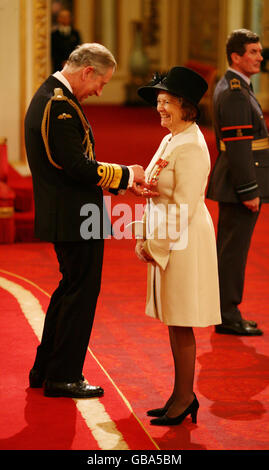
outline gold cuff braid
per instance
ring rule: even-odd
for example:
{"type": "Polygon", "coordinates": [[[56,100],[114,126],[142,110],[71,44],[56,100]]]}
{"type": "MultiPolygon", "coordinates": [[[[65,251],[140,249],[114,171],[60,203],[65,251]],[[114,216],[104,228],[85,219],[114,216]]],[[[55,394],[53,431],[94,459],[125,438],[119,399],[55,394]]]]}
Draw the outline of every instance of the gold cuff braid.
{"type": "Polygon", "coordinates": [[[101,178],[97,184],[97,185],[102,187],[103,189],[107,189],[109,188],[114,189],[118,189],[122,176],[122,169],[120,165],[107,163],[101,163],[98,167],[97,172],[100,177],[101,178]]]}
{"type": "MultiPolygon", "coordinates": [[[[269,148],[269,139],[268,137],[260,139],[252,140],[251,141],[251,147],[253,151],[264,150],[269,148]]],[[[226,147],[225,142],[224,143],[221,139],[220,144],[220,150],[222,151],[226,151],[226,147]]]]}

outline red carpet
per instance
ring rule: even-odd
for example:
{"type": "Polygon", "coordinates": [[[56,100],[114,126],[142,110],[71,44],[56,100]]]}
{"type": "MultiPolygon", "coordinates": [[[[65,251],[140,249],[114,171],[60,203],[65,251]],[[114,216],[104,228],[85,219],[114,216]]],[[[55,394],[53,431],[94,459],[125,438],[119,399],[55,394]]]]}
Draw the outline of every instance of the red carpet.
{"type": "MultiPolygon", "coordinates": [[[[242,338],[215,335],[213,328],[196,329],[197,345],[197,361],[195,389],[201,405],[196,426],[188,419],[180,426],[172,428],[151,427],[144,411],[164,403],[172,385],[172,367],[166,327],[144,316],[145,284],[145,266],[136,261],[133,251],[133,241],[123,240],[110,240],[106,245],[103,281],[91,343],[84,371],[86,378],[91,382],[103,385],[106,391],[105,396],[100,401],[109,417],[98,424],[98,430],[110,430],[111,421],[124,438],[117,441],[120,447],[125,441],[130,449],[196,450],[252,449],[263,450],[268,449],[268,434],[269,426],[268,407],[269,401],[267,385],[269,376],[268,357],[269,348],[268,331],[269,274],[268,263],[268,245],[264,243],[267,237],[269,225],[269,212],[266,206],[262,212],[253,241],[247,269],[246,292],[243,307],[246,318],[255,318],[264,331],[264,336],[257,338],[242,338]]],[[[99,445],[73,400],[44,398],[40,390],[29,390],[27,380],[37,344],[37,338],[13,295],[2,285],[0,298],[2,314],[0,322],[2,375],[1,388],[1,402],[2,416],[0,428],[0,449],[100,449],[99,445]]],[[[0,253],[0,279],[10,280],[35,295],[44,311],[49,297],[39,289],[51,293],[58,279],[56,260],[50,244],[8,244],[0,253]],[[6,272],[24,277],[19,278],[6,272]],[[27,281],[37,284],[38,288],[27,281]]],[[[216,221],[215,204],[208,205],[216,221]]],[[[90,422],[96,419],[90,415],[90,422]]]]}
{"type": "MultiPolygon", "coordinates": [[[[49,298],[59,279],[55,255],[49,243],[20,243],[0,246],[0,329],[1,333],[0,350],[2,377],[0,388],[1,420],[0,425],[0,449],[111,450],[119,449],[142,450],[268,450],[269,423],[268,411],[269,347],[268,333],[269,277],[268,259],[269,207],[264,204],[254,235],[247,267],[245,296],[242,306],[245,318],[257,320],[264,333],[262,337],[247,338],[216,335],[213,328],[196,329],[197,355],[195,390],[200,403],[197,426],[187,418],[181,426],[160,428],[151,426],[146,415],[147,409],[163,404],[171,390],[173,370],[166,327],[144,315],[146,284],[146,268],[136,258],[133,251],[134,240],[111,240],[106,242],[103,280],[91,342],[85,363],[84,374],[88,381],[105,387],[105,396],[99,400],[78,400],[45,398],[40,390],[29,390],[28,385],[28,372],[32,365],[38,340],[39,318],[44,314],[49,298]]],[[[86,111],[95,131],[97,160],[147,164],[165,132],[160,128],[157,115],[151,108],[134,108],[128,111],[124,108],[90,107],[86,111]]],[[[129,203],[131,207],[142,202],[130,194],[123,197],[113,197],[114,203],[129,203]]],[[[211,131],[203,128],[211,153],[211,159],[215,158],[214,138],[211,131]]],[[[215,224],[217,219],[217,205],[207,200],[215,224]]]]}
{"type": "MultiPolygon", "coordinates": [[[[1,384],[1,410],[6,409],[1,421],[0,432],[0,449],[10,450],[39,449],[122,449],[153,449],[157,448],[137,418],[126,405],[113,383],[106,374],[90,349],[85,363],[84,372],[86,378],[92,378],[103,385],[106,391],[107,400],[80,400],[80,407],[76,410],[76,401],[67,399],[50,399],[43,396],[42,389],[29,389],[26,370],[32,367],[33,355],[33,349],[39,344],[33,330],[35,324],[38,319],[39,309],[45,311],[50,297],[24,278],[9,274],[0,270],[0,277],[1,307],[6,313],[0,317],[2,376],[6,378],[1,384]],[[79,411],[84,404],[89,409],[91,422],[89,428],[84,416],[79,411]],[[26,309],[28,314],[34,308],[34,321],[29,325],[24,315],[26,309]],[[108,420],[104,422],[97,421],[95,414],[108,420]]],[[[44,248],[43,254],[50,254],[50,247],[46,245],[38,248],[44,248]]]]}

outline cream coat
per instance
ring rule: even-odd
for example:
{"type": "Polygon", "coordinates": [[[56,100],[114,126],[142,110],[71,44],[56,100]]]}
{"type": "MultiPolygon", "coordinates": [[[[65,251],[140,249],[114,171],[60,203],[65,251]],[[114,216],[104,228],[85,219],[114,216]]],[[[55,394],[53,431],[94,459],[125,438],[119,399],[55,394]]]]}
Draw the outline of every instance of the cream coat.
{"type": "Polygon", "coordinates": [[[149,180],[156,171],[156,162],[160,157],[169,163],[159,174],[158,189],[160,196],[149,200],[143,219],[144,247],[145,251],[153,257],[157,265],[148,264],[148,277],[146,314],[159,319],[167,325],[202,327],[221,323],[215,232],[212,221],[204,201],[204,195],[210,168],[210,160],[208,150],[203,135],[195,123],[174,137],[170,134],[165,136],[146,171],[149,180]]]}

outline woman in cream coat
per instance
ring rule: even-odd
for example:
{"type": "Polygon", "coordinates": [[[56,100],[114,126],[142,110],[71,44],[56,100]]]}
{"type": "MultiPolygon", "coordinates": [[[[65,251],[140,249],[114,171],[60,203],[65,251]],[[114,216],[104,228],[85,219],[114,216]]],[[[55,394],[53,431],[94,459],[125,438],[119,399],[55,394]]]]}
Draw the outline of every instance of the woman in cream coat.
{"type": "Polygon", "coordinates": [[[165,425],[180,424],[187,415],[191,415],[195,423],[199,404],[193,389],[196,349],[193,327],[204,327],[221,323],[215,234],[212,221],[204,201],[205,190],[210,169],[210,158],[204,138],[196,122],[199,112],[197,105],[208,87],[202,77],[191,70],[183,67],[173,67],[163,79],[158,77],[148,85],[139,89],[138,94],[149,103],[156,106],[161,118],[161,126],[168,128],[170,133],[165,136],[146,171],[148,181],[157,182],[158,197],[149,200],[143,219],[143,238],[137,241],[136,250],[137,256],[148,264],[148,278],[146,314],[158,319],[168,326],[170,341],[175,368],[174,390],[164,407],[148,411],[148,415],[156,417],[150,423],[157,425],[165,425]]]}

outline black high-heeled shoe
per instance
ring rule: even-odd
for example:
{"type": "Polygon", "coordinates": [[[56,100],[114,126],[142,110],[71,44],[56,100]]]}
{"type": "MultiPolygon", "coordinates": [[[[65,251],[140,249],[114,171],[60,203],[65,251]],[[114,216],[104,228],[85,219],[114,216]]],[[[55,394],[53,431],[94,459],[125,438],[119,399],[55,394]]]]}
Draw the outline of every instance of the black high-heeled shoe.
{"type": "Polygon", "coordinates": [[[153,419],[149,422],[154,425],[164,426],[177,425],[181,424],[185,418],[189,415],[191,415],[192,421],[193,423],[197,423],[197,416],[199,405],[199,403],[195,394],[195,397],[191,404],[185,409],[183,413],[176,417],[172,418],[169,417],[165,414],[159,418],[153,419]]]}
{"type": "Polygon", "coordinates": [[[173,401],[173,394],[167,401],[164,407],[160,408],[152,409],[147,411],[147,415],[153,417],[160,417],[164,415],[167,412],[173,401]]]}
{"type": "Polygon", "coordinates": [[[169,406],[165,406],[161,408],[152,409],[147,411],[147,415],[153,417],[160,417],[164,415],[168,410],[169,406]]]}

